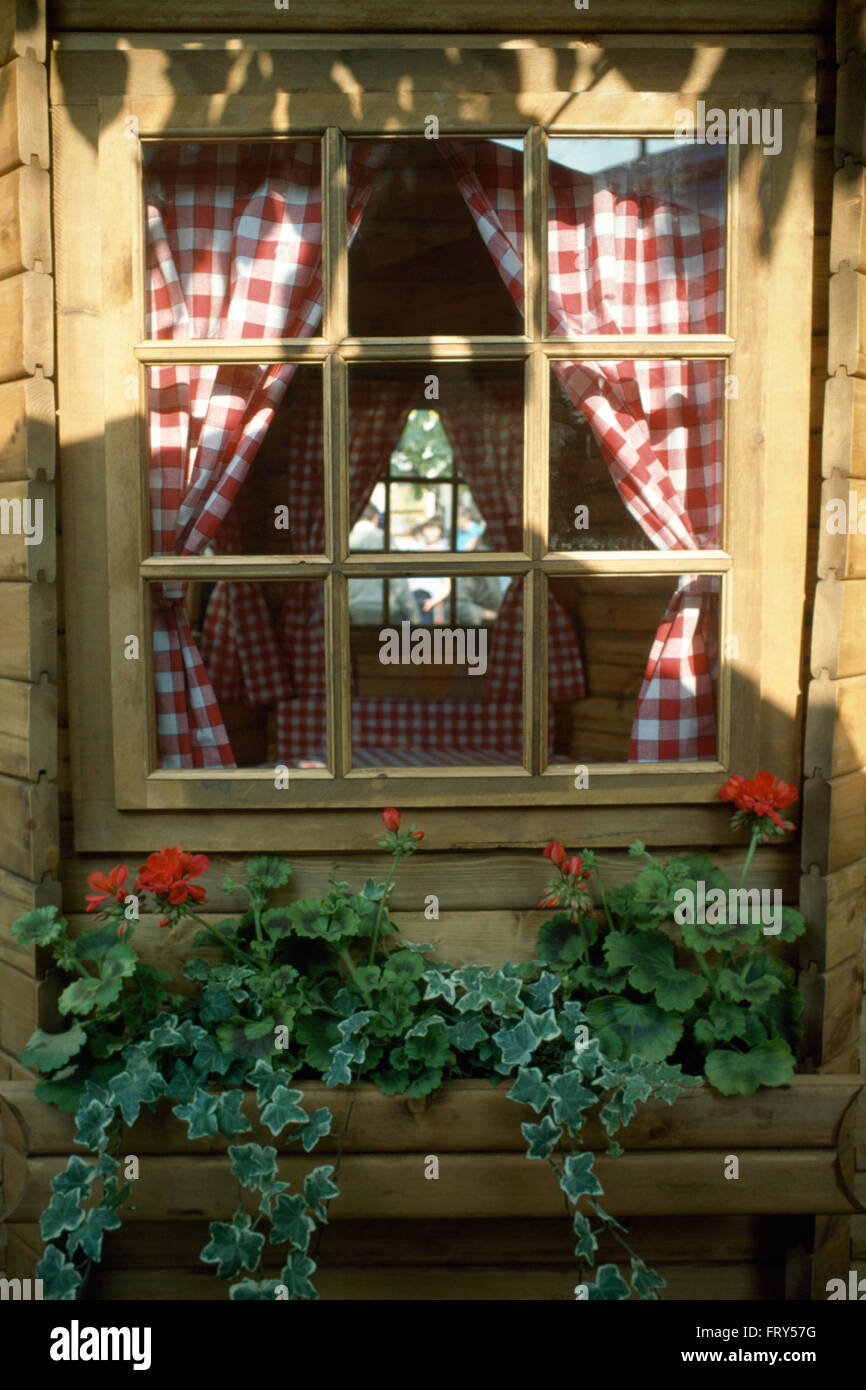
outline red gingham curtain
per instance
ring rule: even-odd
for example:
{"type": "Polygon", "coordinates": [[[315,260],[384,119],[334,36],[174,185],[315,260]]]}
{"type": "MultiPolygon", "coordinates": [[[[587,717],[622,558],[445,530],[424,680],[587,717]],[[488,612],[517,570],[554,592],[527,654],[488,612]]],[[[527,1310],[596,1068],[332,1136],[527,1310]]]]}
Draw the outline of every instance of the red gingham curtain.
{"type": "MultiPolygon", "coordinates": [[[[148,336],[161,339],[309,337],[316,332],[321,319],[321,199],[318,142],[304,142],[159,146],[145,152],[148,270],[148,336]]],[[[150,369],[148,394],[152,547],[154,554],[199,554],[212,542],[228,513],[295,370],[289,366],[171,366],[150,369]]],[[[232,753],[209,676],[190,630],[183,582],[154,585],[153,627],[159,760],[161,767],[234,766],[232,753]]],[[[358,145],[349,179],[349,238],[357,230],[381,153],[375,146],[358,145]]],[[[258,696],[280,677],[278,658],[263,647],[258,665],[243,665],[243,682],[258,696]]],[[[251,585],[238,600],[253,632],[260,609],[251,585]]]]}
{"type": "MultiPolygon", "coordinates": [[[[673,161],[651,160],[649,175],[630,168],[591,177],[550,162],[550,333],[586,334],[719,333],[723,327],[724,245],[722,164],[700,149],[691,169],[694,207],[687,209],[674,183],[684,177],[682,150],[673,161]]],[[[593,430],[625,506],[658,548],[695,549],[718,544],[721,516],[721,375],[712,363],[555,363],[558,380],[593,430]]],[[[650,654],[632,726],[630,761],[709,758],[716,754],[714,680],[717,655],[709,611],[717,580],[684,575],[665,612],[650,654]]],[[[505,283],[519,307],[523,304],[522,154],[491,142],[441,142],[440,149],[505,283]]]]}

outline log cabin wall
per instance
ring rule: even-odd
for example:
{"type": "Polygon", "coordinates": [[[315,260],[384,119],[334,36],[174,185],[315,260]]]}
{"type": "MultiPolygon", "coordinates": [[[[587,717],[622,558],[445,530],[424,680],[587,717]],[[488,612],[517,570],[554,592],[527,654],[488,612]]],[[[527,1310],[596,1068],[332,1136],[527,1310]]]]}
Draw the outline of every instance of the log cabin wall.
{"type": "MultiPolygon", "coordinates": [[[[0,1033],[0,1079],[24,1071],[14,1058],[37,1024],[54,1026],[51,983],[41,980],[34,953],[22,950],[7,936],[7,927],[31,907],[60,902],[58,818],[58,698],[55,503],[55,413],[52,250],[50,207],[49,115],[44,6],[20,0],[5,5],[0,19],[0,324],[0,503],[3,507],[3,532],[0,536],[0,1033]]],[[[3,1230],[0,1226],[0,1269],[4,1263],[3,1230]]]]}
{"type": "MultiPolygon", "coordinates": [[[[863,206],[863,119],[855,95],[864,91],[862,26],[840,17],[840,52],[834,59],[831,6],[801,3],[779,7],[779,28],[826,34],[820,65],[816,163],[810,499],[810,591],[817,579],[814,604],[807,604],[803,690],[810,672],[802,842],[758,850],[751,875],[756,887],[782,887],[786,903],[800,897],[810,925],[801,953],[810,1022],[804,1058],[829,1071],[856,1071],[860,988],[857,958],[862,943],[863,737],[857,680],[866,669],[866,642],[859,608],[866,590],[866,565],[853,536],[841,561],[822,522],[822,507],[836,478],[866,478],[855,431],[866,428],[866,399],[859,398],[866,357],[846,306],[866,271],[866,238],[851,229],[851,187],[863,206]]],[[[0,1076],[29,1077],[15,1057],[36,1024],[50,1026],[52,982],[2,931],[29,906],[59,900],[82,928],[86,873],[122,862],[141,863],[139,836],[102,853],[75,853],[66,698],[65,624],[54,590],[53,542],[44,556],[31,546],[0,569],[0,621],[22,636],[0,653],[0,700],[18,701],[24,733],[14,744],[0,735],[0,777],[9,794],[0,811],[0,1020],[0,1076]],[[59,790],[61,854],[56,853],[59,790]]],[[[50,294],[50,259],[26,255],[26,246],[44,247],[50,233],[45,206],[48,154],[44,28],[3,42],[1,79],[16,96],[3,102],[0,146],[14,153],[0,164],[0,206],[18,209],[22,248],[0,267],[0,299],[7,292],[23,327],[16,360],[2,364],[0,398],[0,488],[50,487],[53,476],[53,369],[39,295],[50,294]],[[28,420],[26,448],[7,446],[6,418],[28,420]],[[45,215],[25,230],[24,207],[45,215]],[[18,112],[18,132],[5,139],[9,121],[18,112]],[[39,341],[28,348],[24,325],[39,341]],[[21,91],[29,93],[23,121],[21,91]]],[[[443,957],[495,962],[531,956],[538,922],[537,901],[548,870],[538,851],[547,838],[565,837],[555,808],[546,818],[516,806],[498,814],[503,849],[475,844],[470,813],[417,810],[412,819],[427,828],[429,849],[403,866],[393,898],[396,920],[410,934],[432,940],[443,957]],[[424,901],[432,893],[439,901],[439,920],[425,920],[424,901]]],[[[607,881],[623,881],[635,871],[625,847],[636,836],[670,852],[698,840],[734,874],[745,855],[715,810],[633,805],[602,811],[594,840],[607,881]]],[[[707,1277],[706,1297],[759,1298],[806,1289],[809,1269],[791,1257],[793,1241],[779,1222],[741,1217],[713,1235],[708,1217],[702,1243],[714,1243],[726,1268],[707,1277]]],[[[321,892],[335,864],[338,878],[359,879],[378,870],[377,817],[331,844],[324,813],[320,852],[298,847],[312,837],[287,830],[285,852],[295,867],[292,898],[321,892]]],[[[148,26],[146,5],[114,5],[109,20],[92,0],[63,0],[51,13],[57,30],[167,28],[164,11],[148,26]]],[[[657,24],[641,6],[623,6],[622,26],[676,28],[688,33],[725,26],[698,7],[671,6],[657,24]]],[[[192,933],[167,935],[145,919],[136,940],[145,955],[178,976],[192,933]]],[[[228,841],[223,852],[211,852],[207,907],[217,918],[242,906],[219,886],[239,865],[228,841]]],[[[829,1259],[839,1265],[848,1228],[847,1218],[822,1218],[811,1272],[815,1290],[829,1259]]],[[[690,1288],[699,1247],[688,1239],[689,1219],[656,1233],[690,1288]]],[[[243,31],[253,22],[241,6],[203,5],[183,28],[243,31]]],[[[488,1236],[490,1261],[514,1265],[540,1227],[514,1223],[508,1236],[488,1236]]],[[[455,9],[446,23],[418,17],[418,27],[498,29],[498,5],[455,9]]],[[[62,331],[67,350],[92,350],[95,330],[77,308],[66,316],[62,331]]],[[[602,614],[582,635],[588,663],[609,666],[602,614]]],[[[67,440],[59,467],[100,467],[87,441],[67,440]]],[[[292,22],[300,29],[323,29],[319,5],[292,5],[292,22]]],[[[407,23],[403,6],[375,5],[380,28],[398,30],[407,23]]],[[[77,632],[72,678],[86,684],[86,634],[77,632]]],[[[621,735],[625,713],[600,707],[605,737],[621,735]]],[[[76,566],[75,582],[96,594],[106,575],[76,566]]],[[[335,30],[353,27],[339,3],[330,7],[335,30]]],[[[96,213],[82,210],[77,235],[93,232],[96,213]]],[[[524,31],[551,28],[531,6],[524,31]]],[[[471,1264],[483,1234],[473,1231],[464,1259],[471,1264]]],[[[167,1230],[164,1263],[171,1265],[177,1234],[167,1230]]],[[[195,849],[195,816],[189,816],[182,837],[195,849]]],[[[94,750],[75,749],[77,761],[94,763],[94,750]]],[[[86,554],[86,536],[78,535],[74,553],[86,554]]],[[[522,1277],[515,1272],[500,1287],[513,1289],[522,1277]]]]}

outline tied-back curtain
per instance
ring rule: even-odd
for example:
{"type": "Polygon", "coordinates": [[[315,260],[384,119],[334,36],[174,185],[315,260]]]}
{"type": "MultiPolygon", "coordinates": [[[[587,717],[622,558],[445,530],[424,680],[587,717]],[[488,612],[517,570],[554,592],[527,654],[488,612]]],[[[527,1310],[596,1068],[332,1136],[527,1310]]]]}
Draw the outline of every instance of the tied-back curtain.
{"type": "MultiPolygon", "coordinates": [[[[701,150],[686,169],[679,149],[674,158],[649,160],[649,174],[631,166],[587,176],[551,162],[550,191],[549,330],[555,334],[719,333],[723,328],[724,243],[722,166],[701,150]],[[685,208],[680,182],[690,179],[692,208],[685,208]]],[[[594,433],[624,505],[658,549],[694,549],[718,544],[721,516],[721,377],[713,364],[689,362],[554,363],[559,381],[594,433]]],[[[630,761],[713,757],[716,750],[713,678],[716,656],[710,616],[711,594],[719,582],[686,575],[680,580],[656,634],[639,696],[631,736],[630,761]]],[[[522,155],[490,142],[440,142],[441,151],[505,283],[519,307],[523,304],[522,210],[514,195],[522,172],[522,155]]]]}
{"type": "MultiPolygon", "coordinates": [[[[322,313],[322,212],[318,141],[280,143],[154,146],[145,152],[149,337],[169,340],[309,337],[317,331],[322,313]]],[[[229,511],[296,368],[289,364],[265,366],[176,366],[151,368],[148,386],[149,463],[152,545],[154,554],[199,554],[212,543],[229,511]]],[[[159,764],[163,767],[235,766],[231,749],[208,673],[192,635],[185,601],[186,585],[175,581],[154,586],[153,627],[159,764]]],[[[382,153],[375,145],[356,145],[349,183],[349,239],[357,230],[382,153]]],[[[240,598],[251,631],[264,617],[251,587],[240,598]]],[[[282,688],[283,674],[271,659],[270,679],[282,688]]]]}

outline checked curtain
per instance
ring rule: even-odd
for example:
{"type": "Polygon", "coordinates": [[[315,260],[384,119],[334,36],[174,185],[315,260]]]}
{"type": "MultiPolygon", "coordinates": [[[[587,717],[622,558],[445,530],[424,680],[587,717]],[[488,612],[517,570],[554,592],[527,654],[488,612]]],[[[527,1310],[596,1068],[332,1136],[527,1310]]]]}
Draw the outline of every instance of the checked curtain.
{"type": "MultiPolygon", "coordinates": [[[[723,331],[724,259],[724,163],[718,152],[696,149],[667,160],[655,156],[648,173],[633,165],[586,176],[550,160],[549,330],[551,334],[719,333],[723,331]],[[689,180],[689,198],[682,197],[683,181],[689,180]]],[[[722,378],[716,364],[705,362],[581,362],[555,362],[557,379],[594,434],[624,505],[658,549],[700,549],[720,544],[721,510],[722,378]]],[[[629,755],[630,761],[707,759],[716,753],[714,688],[718,653],[711,620],[711,598],[718,579],[683,575],[665,611],[650,652],[633,723],[629,755]]],[[[505,285],[520,308],[523,304],[522,154],[492,142],[442,142],[440,147],[505,285]]]]}

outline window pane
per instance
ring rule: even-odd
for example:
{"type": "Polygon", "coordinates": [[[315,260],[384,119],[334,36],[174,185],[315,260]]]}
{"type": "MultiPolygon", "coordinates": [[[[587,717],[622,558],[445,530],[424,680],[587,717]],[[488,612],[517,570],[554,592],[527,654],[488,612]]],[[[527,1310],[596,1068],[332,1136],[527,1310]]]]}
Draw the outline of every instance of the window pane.
{"type": "Polygon", "coordinates": [[[323,381],[321,367],[289,364],[278,366],[167,366],[147,370],[149,473],[153,552],[157,554],[307,554],[324,552],[323,381]]]}
{"type": "Polygon", "coordinates": [[[350,547],[351,551],[522,551],[523,435],[523,364],[489,363],[387,364],[349,366],[349,444],[350,547]]]}
{"type": "Polygon", "coordinates": [[[726,363],[707,361],[634,361],[594,363],[571,361],[551,364],[550,441],[550,546],[551,550],[707,549],[721,546],[723,429],[726,363]]]}
{"type": "Polygon", "coordinates": [[[555,335],[689,333],[724,333],[726,167],[727,147],[677,139],[555,138],[549,141],[549,211],[548,252],[550,332],[555,335]]]}
{"type": "Polygon", "coordinates": [[[322,217],[320,141],[300,141],[188,144],[143,143],[144,192],[147,223],[147,337],[169,339],[304,338],[320,332],[322,305],[321,225],[322,217]]]}
{"type": "Polygon", "coordinates": [[[652,576],[605,578],[555,579],[550,582],[551,608],[566,616],[579,642],[585,677],[585,697],[571,699],[563,680],[557,642],[549,642],[549,705],[554,731],[549,762],[581,764],[635,761],[690,761],[715,758],[719,653],[720,577],[687,575],[679,578],[652,576]]]}
{"type": "Polygon", "coordinates": [[[350,227],[349,286],[349,325],[351,334],[364,336],[509,335],[523,333],[522,304],[523,166],[522,141],[399,139],[349,141],[349,192],[366,189],[369,200],[350,227]]]}
{"type": "Polygon", "coordinates": [[[159,766],[321,767],[326,765],[324,601],[321,581],[274,582],[163,583],[152,586],[159,766]]]}
{"type": "Polygon", "coordinates": [[[353,766],[434,766],[522,764],[522,579],[505,576],[425,576],[348,581],[351,625],[353,766]],[[382,622],[386,595],[390,606],[389,623],[382,622]]]}

